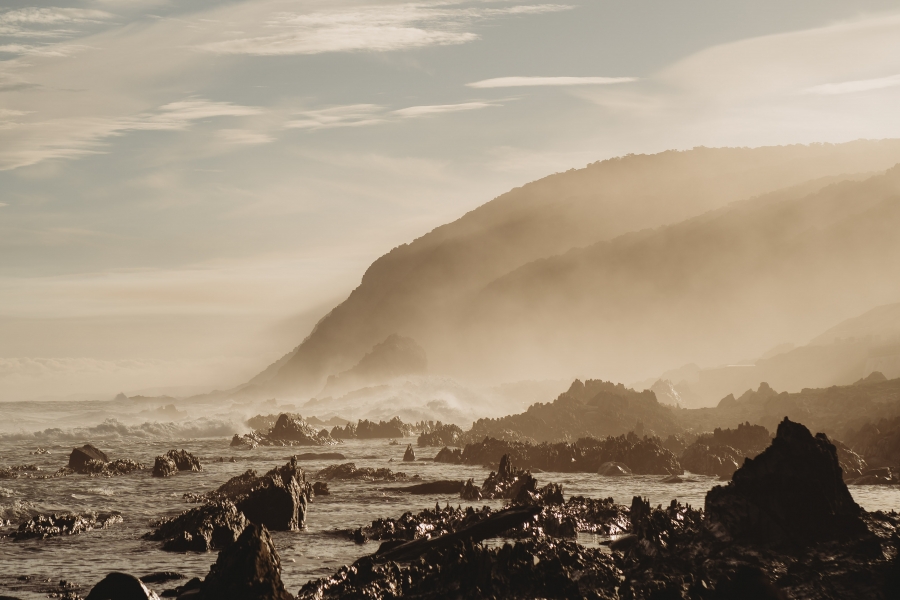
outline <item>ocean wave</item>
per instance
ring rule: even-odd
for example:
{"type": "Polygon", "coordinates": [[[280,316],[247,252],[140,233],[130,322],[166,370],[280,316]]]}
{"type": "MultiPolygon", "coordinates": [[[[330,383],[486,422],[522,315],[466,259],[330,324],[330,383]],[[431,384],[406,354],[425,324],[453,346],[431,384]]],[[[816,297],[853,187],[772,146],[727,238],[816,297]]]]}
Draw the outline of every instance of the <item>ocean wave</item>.
{"type": "Polygon", "coordinates": [[[15,494],[14,490],[13,490],[6,488],[0,487],[0,497],[11,497],[15,494]]]}
{"type": "Polygon", "coordinates": [[[0,519],[9,520],[15,522],[21,519],[30,517],[37,513],[37,511],[34,504],[28,501],[19,500],[15,500],[10,504],[6,504],[0,505],[0,519]]]}
{"type": "Polygon", "coordinates": [[[163,438],[168,439],[222,437],[230,437],[235,433],[247,432],[247,425],[231,419],[201,418],[180,423],[151,421],[136,425],[127,425],[112,417],[95,426],[64,428],[50,428],[40,431],[30,432],[0,433],[0,441],[41,441],[48,440],[71,441],[103,439],[142,439],[163,438]]]}

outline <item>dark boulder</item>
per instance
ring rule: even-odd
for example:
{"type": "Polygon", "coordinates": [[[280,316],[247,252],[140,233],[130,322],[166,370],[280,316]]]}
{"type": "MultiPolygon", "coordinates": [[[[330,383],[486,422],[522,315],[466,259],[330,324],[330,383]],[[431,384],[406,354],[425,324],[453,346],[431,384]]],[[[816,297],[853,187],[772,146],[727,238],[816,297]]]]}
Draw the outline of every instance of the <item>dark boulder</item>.
{"type": "Polygon", "coordinates": [[[502,456],[496,473],[492,471],[483,483],[480,491],[482,498],[495,499],[499,498],[516,499],[525,491],[536,491],[536,481],[529,471],[514,468],[508,454],[502,456]]]}
{"type": "Polygon", "coordinates": [[[346,459],[345,455],[338,453],[304,453],[293,456],[297,461],[317,460],[344,460],[346,459]]]}
{"type": "Polygon", "coordinates": [[[220,552],[216,562],[200,586],[196,598],[204,600],[293,600],[292,595],[287,592],[281,579],[281,567],[279,555],[265,526],[250,523],[235,543],[220,552]]]}
{"type": "Polygon", "coordinates": [[[482,499],[481,491],[480,488],[474,485],[474,480],[470,478],[465,483],[460,493],[461,499],[469,501],[476,501],[482,499]]]}
{"type": "Polygon", "coordinates": [[[415,453],[411,444],[408,444],[407,448],[403,457],[403,462],[414,462],[416,459],[415,453]]]}
{"type": "Polygon", "coordinates": [[[322,481],[317,481],[312,485],[313,497],[321,496],[325,496],[330,495],[330,491],[327,483],[322,481]]]}
{"type": "Polygon", "coordinates": [[[68,467],[78,473],[82,473],[86,472],[86,467],[90,461],[96,461],[104,464],[110,462],[107,455],[92,445],[86,444],[80,448],[73,448],[69,458],[68,467]]]}
{"type": "Polygon", "coordinates": [[[712,531],[719,537],[767,543],[786,543],[802,546],[821,541],[864,537],[869,533],[861,517],[862,511],[854,501],[843,481],[835,447],[823,433],[813,436],[806,427],[785,418],[779,425],[771,445],[755,459],[747,459],[727,486],[716,486],[706,495],[706,511],[712,531]]]}
{"type": "Polygon", "coordinates": [[[159,600],[158,596],[144,585],[138,578],[124,573],[114,572],[108,574],[105,578],[95,585],[85,600],[159,600]]]}
{"type": "Polygon", "coordinates": [[[162,550],[181,552],[188,551],[204,552],[215,549],[223,549],[235,542],[248,524],[247,517],[231,502],[226,500],[215,502],[191,509],[178,516],[158,522],[156,531],[144,535],[144,539],[163,541],[162,550]]]}
{"type": "Polygon", "coordinates": [[[179,451],[173,450],[168,451],[165,455],[156,457],[154,466],[152,476],[157,477],[165,477],[173,474],[179,471],[202,471],[202,467],[198,459],[184,450],[179,451]]]}

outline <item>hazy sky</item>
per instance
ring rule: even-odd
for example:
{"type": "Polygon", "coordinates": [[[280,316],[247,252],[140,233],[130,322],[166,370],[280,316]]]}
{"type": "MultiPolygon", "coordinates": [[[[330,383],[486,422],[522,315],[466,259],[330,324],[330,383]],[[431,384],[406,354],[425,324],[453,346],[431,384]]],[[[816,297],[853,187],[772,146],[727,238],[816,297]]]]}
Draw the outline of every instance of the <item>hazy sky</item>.
{"type": "Polygon", "coordinates": [[[513,187],[547,174],[617,155],[705,145],[748,145],[900,137],[900,9],[888,1],[513,1],[437,2],[292,1],[214,2],[102,0],[41,5],[3,0],[0,20],[0,400],[55,394],[238,383],[301,341],[315,320],[353,288],[371,260],[513,187]]]}

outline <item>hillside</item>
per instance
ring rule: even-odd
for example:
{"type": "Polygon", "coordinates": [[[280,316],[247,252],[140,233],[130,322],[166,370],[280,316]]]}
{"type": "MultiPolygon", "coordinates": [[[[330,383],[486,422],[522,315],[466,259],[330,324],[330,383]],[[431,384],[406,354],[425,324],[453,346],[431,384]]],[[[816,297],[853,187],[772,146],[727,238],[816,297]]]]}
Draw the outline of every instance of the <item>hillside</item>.
{"type": "MultiPolygon", "coordinates": [[[[558,174],[512,190],[460,218],[386,254],[373,263],[349,298],[332,310],[299,346],[253,381],[253,385],[282,394],[304,395],[317,392],[328,377],[351,368],[375,345],[393,333],[414,338],[427,351],[431,372],[464,376],[489,373],[497,380],[514,379],[508,368],[494,372],[497,344],[492,344],[490,353],[479,352],[469,358],[466,345],[459,345],[459,318],[477,295],[482,305],[486,286],[528,264],[631,232],[671,224],[740,200],[796,185],[790,195],[804,195],[822,188],[845,174],[884,169],[900,160],[900,141],[863,142],[844,144],[761,148],[707,149],[623,157],[558,174]]],[[[570,365],[561,373],[559,364],[546,365],[536,374],[542,377],[567,375],[582,365],[570,365]]],[[[530,318],[520,322],[530,331],[530,318]]]]}
{"type": "Polygon", "coordinates": [[[481,368],[481,374],[527,372],[536,374],[563,367],[636,380],[653,370],[684,363],[686,357],[701,364],[723,364],[761,351],[784,339],[807,339],[842,317],[900,297],[900,282],[893,275],[900,260],[900,166],[863,181],[838,182],[811,194],[783,192],[743,201],[672,226],[638,232],[529,264],[491,283],[457,316],[459,348],[470,348],[465,360],[481,368]]]}

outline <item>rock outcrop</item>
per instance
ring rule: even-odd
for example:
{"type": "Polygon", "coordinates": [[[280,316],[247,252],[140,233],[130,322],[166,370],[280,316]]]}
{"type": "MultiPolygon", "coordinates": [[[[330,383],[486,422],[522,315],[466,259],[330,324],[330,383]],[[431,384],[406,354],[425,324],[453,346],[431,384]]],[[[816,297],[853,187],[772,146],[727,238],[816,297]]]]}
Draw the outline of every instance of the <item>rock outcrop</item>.
{"type": "Polygon", "coordinates": [[[307,482],[303,471],[293,458],[287,464],[273,469],[260,477],[253,469],[231,479],[214,491],[201,496],[193,496],[189,498],[200,501],[231,500],[251,522],[268,527],[273,530],[296,530],[304,527],[308,503],[312,496],[312,485],[307,482]]]}
{"type": "Polygon", "coordinates": [[[293,596],[287,592],[281,579],[281,564],[279,555],[265,526],[251,523],[243,532],[236,542],[221,552],[209,573],[199,587],[199,591],[194,597],[200,600],[293,600],[293,596]]]}
{"type": "Polygon", "coordinates": [[[198,459],[184,450],[177,451],[173,449],[169,451],[164,455],[156,457],[154,467],[152,472],[152,476],[157,477],[167,477],[179,471],[202,471],[202,467],[198,459]]]}
{"type": "Polygon", "coordinates": [[[403,457],[403,462],[413,462],[417,459],[413,448],[410,443],[407,447],[403,457]]]}
{"type": "Polygon", "coordinates": [[[715,486],[706,496],[706,512],[716,534],[720,537],[764,543],[783,543],[801,546],[820,541],[857,538],[869,534],[861,518],[862,510],[854,501],[843,480],[835,448],[824,434],[813,436],[806,427],[784,418],[770,447],[756,458],[747,460],[727,486],[715,486]]]}
{"type": "Polygon", "coordinates": [[[90,444],[86,444],[79,448],[73,448],[69,458],[68,467],[77,473],[85,473],[89,463],[93,462],[99,462],[104,464],[109,462],[108,456],[103,452],[90,444]]]}
{"type": "Polygon", "coordinates": [[[278,417],[273,426],[266,432],[253,431],[242,436],[235,434],[230,444],[231,447],[240,447],[252,449],[258,446],[322,446],[333,445],[337,443],[325,428],[318,431],[298,415],[294,416],[282,412],[278,417]]]}
{"type": "Polygon", "coordinates": [[[428,422],[426,430],[421,433],[417,439],[417,444],[420,447],[435,446],[455,446],[459,445],[464,432],[459,426],[452,424],[444,424],[439,421],[435,424],[428,422]]]}
{"type": "Polygon", "coordinates": [[[339,440],[350,439],[387,439],[409,437],[413,432],[412,426],[405,423],[397,417],[393,417],[390,421],[373,422],[368,420],[359,420],[356,424],[348,423],[343,427],[335,425],[330,432],[332,437],[339,440]]]}
{"type": "Polygon", "coordinates": [[[249,523],[246,517],[230,500],[220,500],[185,511],[179,516],[163,520],[156,524],[156,530],[145,535],[145,539],[163,541],[162,550],[177,552],[192,551],[204,552],[216,549],[223,549],[234,543],[249,523]]]}
{"type": "Polygon", "coordinates": [[[55,513],[53,514],[39,514],[24,522],[11,534],[12,538],[18,541],[37,538],[44,539],[50,537],[66,535],[74,535],[93,530],[106,528],[114,524],[123,522],[122,516],[118,513],[109,513],[63,514],[55,513]]]}
{"type": "Polygon", "coordinates": [[[447,447],[443,447],[434,458],[434,462],[453,464],[458,464],[462,462],[462,451],[458,448],[451,449],[447,447]]]}
{"type": "Polygon", "coordinates": [[[730,478],[743,462],[743,455],[730,446],[722,445],[710,446],[706,444],[696,442],[685,450],[681,457],[681,465],[688,471],[695,474],[713,475],[725,478],[730,478]]]}
{"type": "Polygon", "coordinates": [[[333,480],[358,480],[405,481],[409,477],[403,472],[394,472],[390,469],[386,468],[377,468],[367,467],[357,468],[354,463],[344,463],[337,465],[332,465],[321,470],[316,474],[315,478],[328,481],[333,480]]]}

